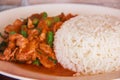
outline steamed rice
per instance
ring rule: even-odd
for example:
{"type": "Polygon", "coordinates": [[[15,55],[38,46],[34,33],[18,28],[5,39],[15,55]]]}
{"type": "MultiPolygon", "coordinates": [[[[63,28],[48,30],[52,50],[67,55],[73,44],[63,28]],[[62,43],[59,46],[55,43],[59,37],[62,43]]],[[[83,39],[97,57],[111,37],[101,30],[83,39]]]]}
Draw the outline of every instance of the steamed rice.
{"type": "Polygon", "coordinates": [[[120,70],[120,20],[117,19],[117,18],[109,16],[98,16],[92,15],[90,16],[78,16],[67,21],[66,21],[56,33],[55,35],[54,46],[57,60],[63,67],[81,74],[87,75],[88,74],[95,74],[107,72],[116,71],[120,70]]]}

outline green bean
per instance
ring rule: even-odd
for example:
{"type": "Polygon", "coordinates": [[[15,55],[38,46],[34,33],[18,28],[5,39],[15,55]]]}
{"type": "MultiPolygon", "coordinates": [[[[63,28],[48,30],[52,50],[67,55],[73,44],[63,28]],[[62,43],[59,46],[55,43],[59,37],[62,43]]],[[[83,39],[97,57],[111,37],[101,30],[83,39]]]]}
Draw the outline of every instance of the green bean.
{"type": "Polygon", "coordinates": [[[21,35],[26,38],[27,38],[28,35],[26,31],[25,30],[21,30],[21,35]]]}
{"type": "Polygon", "coordinates": [[[48,27],[50,27],[52,25],[52,21],[47,19],[45,20],[48,27]]]}
{"type": "Polygon", "coordinates": [[[33,60],[33,64],[38,66],[42,65],[41,64],[38,58],[34,61],[33,60]]]}
{"type": "Polygon", "coordinates": [[[54,22],[59,22],[60,20],[61,19],[57,16],[55,17],[54,18],[54,22]]]}
{"type": "Polygon", "coordinates": [[[55,65],[57,62],[57,60],[52,58],[53,57],[48,57],[48,60],[52,61],[55,65]]]}
{"type": "Polygon", "coordinates": [[[39,22],[39,19],[38,18],[34,18],[33,20],[33,24],[36,28],[39,22]]]}
{"type": "Polygon", "coordinates": [[[15,31],[12,31],[8,34],[12,35],[16,33],[15,31]]]}
{"type": "Polygon", "coordinates": [[[42,18],[45,19],[46,19],[48,15],[46,14],[48,13],[44,12],[42,14],[42,18]]]}
{"type": "Polygon", "coordinates": [[[22,25],[21,28],[23,31],[26,27],[27,29],[27,25],[22,25]]]}
{"type": "Polygon", "coordinates": [[[7,42],[3,41],[0,43],[0,48],[3,47],[7,46],[7,42]]]}
{"type": "Polygon", "coordinates": [[[27,25],[22,25],[21,28],[21,32],[20,33],[22,36],[26,38],[28,36],[26,30],[25,32],[25,28],[27,28],[27,25]]]}
{"type": "Polygon", "coordinates": [[[52,48],[54,37],[54,35],[52,31],[49,31],[47,34],[47,42],[52,48]]]}

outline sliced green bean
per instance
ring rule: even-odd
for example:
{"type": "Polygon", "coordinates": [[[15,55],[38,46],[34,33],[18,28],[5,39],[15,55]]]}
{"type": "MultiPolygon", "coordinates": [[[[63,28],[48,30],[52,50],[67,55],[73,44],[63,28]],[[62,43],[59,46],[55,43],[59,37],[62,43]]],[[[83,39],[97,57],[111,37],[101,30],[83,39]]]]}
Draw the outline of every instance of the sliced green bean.
{"type": "Polygon", "coordinates": [[[54,35],[52,31],[49,31],[47,34],[47,42],[52,48],[54,37],[54,35]]]}
{"type": "Polygon", "coordinates": [[[42,14],[42,18],[45,19],[46,19],[48,15],[46,14],[48,13],[44,12],[42,14]]]}
{"type": "Polygon", "coordinates": [[[7,46],[7,42],[3,41],[0,43],[0,48],[7,46]]]}
{"type": "Polygon", "coordinates": [[[33,20],[33,24],[36,28],[39,22],[39,19],[38,18],[34,18],[33,20]]]}
{"type": "Polygon", "coordinates": [[[26,38],[27,38],[28,35],[26,31],[25,30],[21,30],[21,35],[26,38]]]}
{"type": "Polygon", "coordinates": [[[21,28],[23,31],[26,27],[27,29],[27,25],[22,25],[21,28]]]}
{"type": "Polygon", "coordinates": [[[55,17],[54,18],[54,22],[59,22],[60,20],[61,19],[57,16],[55,17]]]}
{"type": "Polygon", "coordinates": [[[52,61],[55,65],[57,62],[57,60],[52,58],[53,57],[48,57],[48,60],[52,61]]]}
{"type": "Polygon", "coordinates": [[[11,31],[9,34],[12,35],[17,33],[15,31],[11,31]]]}
{"type": "Polygon", "coordinates": [[[52,25],[52,21],[47,19],[45,20],[48,27],[50,27],[52,25]]]}
{"type": "Polygon", "coordinates": [[[35,59],[37,60],[33,61],[33,64],[39,66],[42,64],[40,63],[39,59],[35,59]]]}

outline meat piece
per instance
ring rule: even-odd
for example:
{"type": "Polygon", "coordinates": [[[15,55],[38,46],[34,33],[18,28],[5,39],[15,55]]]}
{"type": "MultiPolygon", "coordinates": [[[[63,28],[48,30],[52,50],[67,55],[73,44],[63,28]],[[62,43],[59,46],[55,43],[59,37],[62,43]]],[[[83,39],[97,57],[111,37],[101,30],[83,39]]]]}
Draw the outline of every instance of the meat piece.
{"type": "Polygon", "coordinates": [[[49,57],[45,55],[41,55],[39,56],[38,57],[39,61],[40,59],[41,64],[47,68],[50,68],[56,65],[51,61],[47,58],[49,57]]]}
{"type": "Polygon", "coordinates": [[[25,48],[20,48],[17,54],[16,54],[16,60],[18,60],[18,61],[29,62],[30,63],[30,61],[32,62],[34,60],[36,59],[37,56],[36,49],[38,44],[37,41],[34,40],[29,42],[29,45],[27,45],[25,48]],[[30,46],[29,46],[30,45],[30,46]]]}
{"type": "Polygon", "coordinates": [[[43,20],[39,22],[38,27],[39,28],[41,29],[41,33],[39,37],[40,41],[41,42],[45,40],[46,38],[47,33],[49,30],[48,26],[46,25],[45,20],[44,22],[43,20]]]}
{"type": "Polygon", "coordinates": [[[29,18],[32,20],[35,18],[41,19],[42,15],[43,14],[36,14],[38,13],[31,15],[29,18]]]}
{"type": "Polygon", "coordinates": [[[6,61],[10,60],[11,56],[10,56],[12,52],[13,51],[9,48],[6,48],[4,52],[4,55],[1,56],[1,60],[6,60],[6,61]]]}
{"type": "Polygon", "coordinates": [[[66,15],[63,13],[62,12],[59,16],[62,22],[63,22],[73,17],[77,16],[78,15],[73,15],[70,13],[66,15]]]}
{"type": "Polygon", "coordinates": [[[50,68],[54,66],[55,64],[53,61],[49,60],[49,57],[53,58],[51,59],[56,59],[55,55],[51,47],[48,45],[44,43],[41,43],[39,46],[40,50],[44,51],[43,52],[37,56],[40,60],[41,64],[48,68],[50,68]]]}
{"type": "Polygon", "coordinates": [[[21,49],[26,47],[26,45],[28,42],[28,40],[21,35],[19,34],[13,34],[15,35],[10,35],[9,37],[9,41],[8,46],[5,50],[3,54],[5,57],[4,59],[8,61],[9,59],[10,61],[12,56],[13,58],[15,55],[14,56],[15,52],[19,49],[14,48],[17,46],[21,49]],[[13,53],[14,53],[14,54],[13,55],[13,53]]]}
{"type": "Polygon", "coordinates": [[[53,52],[50,46],[44,43],[40,43],[39,48],[47,54],[51,54],[53,52]]]}
{"type": "MultiPolygon", "coordinates": [[[[21,35],[19,34],[13,34],[15,35],[10,35],[9,38],[9,43],[11,43],[12,41],[15,45],[20,47],[21,48],[27,47],[26,46],[27,43],[28,45],[28,40],[21,35]]],[[[9,46],[11,44],[7,45],[9,46]]]]}
{"type": "Polygon", "coordinates": [[[45,28],[48,30],[49,29],[47,25],[45,20],[41,20],[38,24],[38,26],[37,27],[42,29],[45,28]]]}
{"type": "Polygon", "coordinates": [[[14,25],[9,25],[5,27],[5,32],[10,33],[12,31],[19,32],[21,28],[22,22],[22,21],[18,19],[12,24],[14,25]]]}
{"type": "Polygon", "coordinates": [[[29,28],[31,28],[29,29],[34,28],[34,26],[31,19],[28,19],[28,25],[27,23],[28,27],[29,28]]]}
{"type": "Polygon", "coordinates": [[[28,35],[29,33],[28,38],[29,40],[33,40],[34,38],[38,39],[37,38],[39,39],[39,37],[38,37],[40,33],[37,29],[31,29],[33,30],[28,30],[28,35]]]}
{"type": "Polygon", "coordinates": [[[54,24],[53,27],[53,31],[54,33],[59,29],[63,22],[58,22],[54,24]]]}
{"type": "Polygon", "coordinates": [[[47,31],[44,27],[43,29],[39,37],[39,38],[41,42],[45,40],[46,39],[47,31]]]}

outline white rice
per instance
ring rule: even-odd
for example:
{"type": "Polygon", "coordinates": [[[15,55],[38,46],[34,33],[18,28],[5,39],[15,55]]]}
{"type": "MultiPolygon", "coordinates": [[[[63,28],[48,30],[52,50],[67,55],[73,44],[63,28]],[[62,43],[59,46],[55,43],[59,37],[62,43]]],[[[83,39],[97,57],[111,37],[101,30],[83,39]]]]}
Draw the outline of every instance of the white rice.
{"type": "Polygon", "coordinates": [[[107,72],[116,71],[120,70],[120,20],[114,17],[108,16],[93,15],[89,16],[81,15],[83,16],[78,16],[67,21],[66,21],[56,33],[55,35],[54,46],[55,49],[54,50],[56,54],[56,57],[58,61],[63,67],[76,72],[80,74],[86,75],[91,74],[97,74],[107,72]]]}

